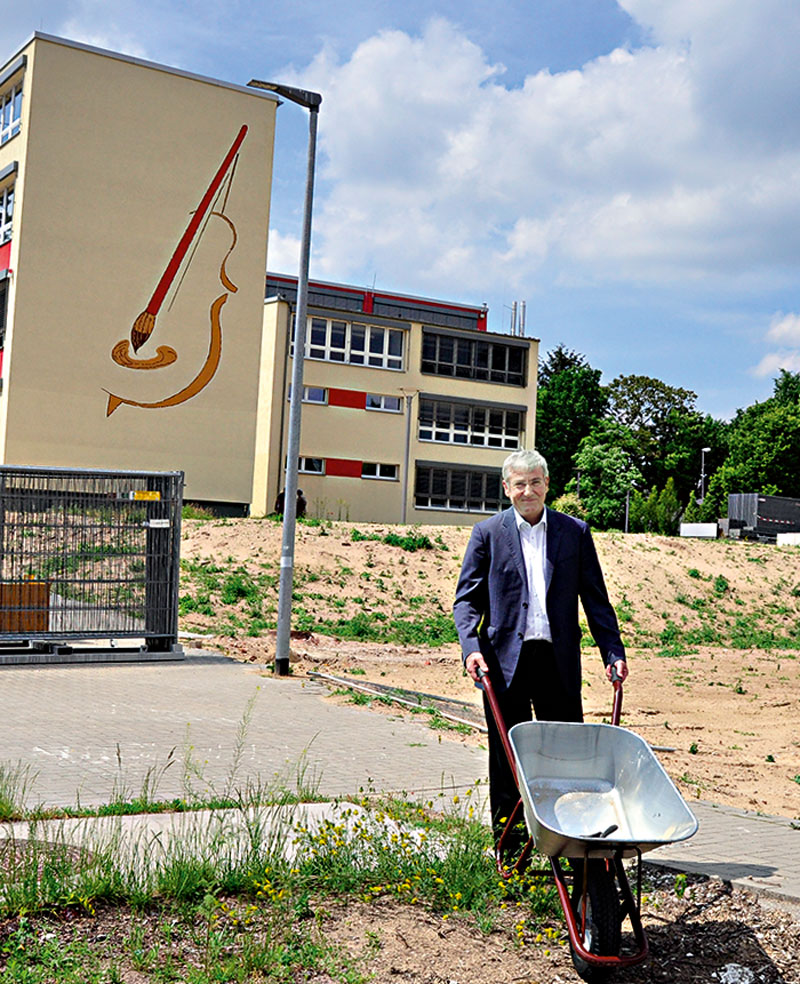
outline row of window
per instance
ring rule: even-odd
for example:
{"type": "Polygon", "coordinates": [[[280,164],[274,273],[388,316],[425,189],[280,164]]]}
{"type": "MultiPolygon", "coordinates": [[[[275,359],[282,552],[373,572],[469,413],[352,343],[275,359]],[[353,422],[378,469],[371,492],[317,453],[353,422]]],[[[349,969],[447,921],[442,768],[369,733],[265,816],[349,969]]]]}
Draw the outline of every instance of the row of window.
{"type": "MultiPolygon", "coordinates": [[[[462,338],[423,329],[421,372],[429,374],[524,386],[526,377],[526,350],[523,346],[482,339],[462,338]]],[[[401,371],[405,368],[405,334],[403,330],[349,322],[337,319],[312,316],[309,320],[306,342],[306,357],[311,359],[401,371]]]]}
{"type": "Polygon", "coordinates": [[[21,123],[22,91],[22,84],[20,83],[0,95],[0,146],[19,132],[21,123]]]}
{"type": "MultiPolygon", "coordinates": [[[[366,393],[365,409],[370,410],[399,413],[402,408],[401,398],[387,395],[366,393]]],[[[326,405],[328,404],[328,392],[327,388],[304,386],[302,402],[326,405]]]]}
{"type": "Polygon", "coordinates": [[[0,245],[11,239],[12,233],[12,225],[14,206],[14,184],[6,187],[0,191],[0,245]]]}
{"type": "MultiPolygon", "coordinates": [[[[399,466],[395,464],[390,464],[366,462],[361,463],[361,477],[367,479],[376,479],[397,481],[399,472],[399,466]]],[[[326,459],[301,456],[298,463],[298,471],[305,474],[326,475],[326,459]]]]}
{"type": "Polygon", "coordinates": [[[423,373],[524,386],[525,377],[525,349],[520,346],[479,339],[460,338],[423,330],[421,369],[423,373]]]}
{"type": "Polygon", "coordinates": [[[523,416],[522,411],[487,407],[478,405],[422,398],[419,404],[419,439],[427,441],[514,450],[520,449],[523,416]]]}
{"type": "MultiPolygon", "coordinates": [[[[523,411],[425,398],[421,398],[419,405],[419,421],[418,436],[421,441],[464,445],[511,450],[518,450],[521,446],[524,417],[523,411]]],[[[379,394],[366,394],[366,409],[398,413],[402,410],[402,398],[379,394]]],[[[324,405],[328,404],[328,389],[319,387],[303,387],[303,402],[324,405]]]]}
{"type": "MultiPolygon", "coordinates": [[[[415,507],[422,509],[429,509],[491,513],[499,510],[505,504],[500,471],[482,471],[453,467],[429,465],[418,465],[416,470],[415,487],[415,507]]],[[[361,478],[397,481],[399,473],[399,465],[363,462],[361,478]]],[[[325,458],[299,457],[299,472],[306,474],[325,475],[325,458]]]]}
{"type": "Polygon", "coordinates": [[[379,368],[403,370],[404,334],[402,330],[386,328],[317,317],[310,317],[306,341],[306,358],[379,368]]]}

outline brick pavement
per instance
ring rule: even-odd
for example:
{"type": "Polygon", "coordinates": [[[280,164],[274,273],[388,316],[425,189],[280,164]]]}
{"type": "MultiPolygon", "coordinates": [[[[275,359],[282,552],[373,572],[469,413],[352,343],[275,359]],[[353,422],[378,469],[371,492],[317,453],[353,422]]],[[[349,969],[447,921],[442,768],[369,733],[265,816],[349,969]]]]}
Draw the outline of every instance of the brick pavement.
{"type": "MultiPolygon", "coordinates": [[[[314,779],[322,796],[352,795],[363,788],[428,795],[464,790],[486,775],[486,752],[446,740],[417,720],[369,712],[365,708],[322,701],[328,690],[321,682],[260,677],[253,668],[206,652],[177,663],[54,665],[0,669],[1,762],[27,764],[38,774],[28,801],[56,805],[106,803],[116,790],[138,795],[146,776],[160,773],[174,747],[174,761],[159,778],[158,798],[181,796],[187,784],[198,790],[222,792],[228,783],[238,747],[237,784],[257,776],[266,783],[288,776],[290,784],[300,761],[305,763],[307,784],[314,779]]],[[[698,801],[690,803],[701,824],[694,838],[656,850],[645,857],[676,869],[712,875],[760,892],[800,903],[800,830],[787,818],[766,817],[698,801]]]]}
{"type": "Polygon", "coordinates": [[[0,762],[27,763],[38,775],[28,799],[50,805],[97,805],[108,801],[116,790],[137,796],[148,774],[159,777],[157,796],[164,799],[182,795],[187,784],[198,790],[222,792],[228,784],[237,753],[236,784],[257,777],[266,784],[288,775],[290,785],[300,763],[305,769],[305,783],[316,782],[323,796],[354,794],[362,788],[436,794],[442,787],[463,789],[485,775],[485,753],[443,739],[421,722],[370,712],[365,708],[322,701],[328,690],[322,683],[260,676],[253,668],[210,653],[174,663],[53,665],[0,668],[0,762]],[[173,764],[162,770],[174,748],[173,764]]]}

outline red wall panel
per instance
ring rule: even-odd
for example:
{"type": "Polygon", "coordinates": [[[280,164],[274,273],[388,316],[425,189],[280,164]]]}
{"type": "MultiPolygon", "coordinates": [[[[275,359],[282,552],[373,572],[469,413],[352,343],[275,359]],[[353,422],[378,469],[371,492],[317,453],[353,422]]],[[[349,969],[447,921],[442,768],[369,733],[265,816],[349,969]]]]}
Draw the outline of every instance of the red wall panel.
{"type": "Polygon", "coordinates": [[[326,475],[331,476],[360,478],[362,471],[362,462],[359,460],[346,459],[326,458],[326,475]]]}
{"type": "Polygon", "coordinates": [[[365,409],[366,401],[366,393],[364,392],[342,389],[329,388],[328,393],[328,406],[334,406],[361,409],[365,409]]]}

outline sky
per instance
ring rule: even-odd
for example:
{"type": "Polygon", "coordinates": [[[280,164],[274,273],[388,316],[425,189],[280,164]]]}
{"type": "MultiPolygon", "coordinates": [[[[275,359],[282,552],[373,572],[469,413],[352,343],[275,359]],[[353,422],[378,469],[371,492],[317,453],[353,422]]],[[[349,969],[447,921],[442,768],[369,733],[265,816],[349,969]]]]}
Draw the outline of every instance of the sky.
{"type": "MultiPolygon", "coordinates": [[[[291,4],[248,0],[28,0],[3,14],[8,57],[37,30],[231,82],[266,78],[321,92],[310,278],[489,307],[489,330],[509,331],[513,301],[526,304],[526,334],[539,339],[541,355],[561,344],[583,354],[607,384],[619,375],[644,374],[696,392],[698,410],[721,418],[770,395],[779,369],[800,370],[800,4],[787,0],[432,0],[294,0],[291,4]]],[[[307,113],[291,103],[278,111],[268,265],[273,272],[297,273],[306,165],[307,113]]]]}

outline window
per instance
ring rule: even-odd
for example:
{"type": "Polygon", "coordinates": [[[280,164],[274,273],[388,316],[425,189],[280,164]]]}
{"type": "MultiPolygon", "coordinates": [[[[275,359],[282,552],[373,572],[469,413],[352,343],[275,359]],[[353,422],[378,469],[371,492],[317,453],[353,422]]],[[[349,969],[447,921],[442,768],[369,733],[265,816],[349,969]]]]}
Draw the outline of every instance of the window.
{"type": "Polygon", "coordinates": [[[500,471],[483,471],[417,464],[415,494],[415,504],[417,508],[475,512],[496,512],[501,506],[502,488],[500,471]]]}
{"type": "Polygon", "coordinates": [[[401,412],[402,408],[402,403],[401,398],[392,396],[366,393],[366,410],[372,410],[388,412],[401,412]]]}
{"type": "Polygon", "coordinates": [[[325,463],[324,459],[301,456],[298,460],[298,471],[302,473],[313,474],[325,474],[325,463]]]}
{"type": "Polygon", "coordinates": [[[429,330],[423,330],[423,337],[421,369],[424,373],[524,386],[526,374],[526,349],[522,346],[480,339],[464,338],[439,333],[429,330]]]}
{"type": "Polygon", "coordinates": [[[514,450],[519,450],[523,416],[521,411],[495,407],[421,398],[419,410],[419,440],[514,450]]]}
{"type": "Polygon", "coordinates": [[[398,477],[398,465],[362,462],[362,478],[386,480],[396,481],[398,477]]]}
{"type": "Polygon", "coordinates": [[[12,224],[14,204],[14,186],[13,184],[0,191],[0,244],[4,243],[10,239],[12,235],[12,224]]]}
{"type": "Polygon", "coordinates": [[[402,330],[318,317],[310,317],[306,342],[306,357],[313,359],[397,370],[403,370],[404,334],[402,330]]]}
{"type": "Polygon", "coordinates": [[[19,132],[21,120],[22,84],[20,83],[0,95],[0,145],[5,143],[19,132]]]}
{"type": "MultiPolygon", "coordinates": [[[[327,404],[327,392],[326,388],[303,386],[303,393],[302,402],[306,403],[327,404]]],[[[289,391],[287,397],[289,401],[291,398],[291,386],[289,386],[289,391]]]]}

